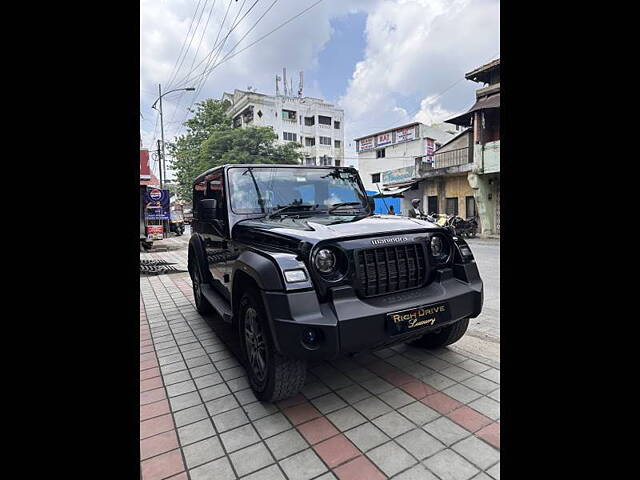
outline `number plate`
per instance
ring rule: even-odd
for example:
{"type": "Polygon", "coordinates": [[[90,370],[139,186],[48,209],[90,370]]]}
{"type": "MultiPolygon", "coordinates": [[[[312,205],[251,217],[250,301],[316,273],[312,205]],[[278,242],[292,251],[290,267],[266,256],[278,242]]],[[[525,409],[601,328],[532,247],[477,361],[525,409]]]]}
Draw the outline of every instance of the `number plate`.
{"type": "Polygon", "coordinates": [[[451,319],[448,303],[423,306],[390,313],[387,314],[387,328],[391,335],[396,335],[419,329],[434,326],[446,322],[451,319]]]}

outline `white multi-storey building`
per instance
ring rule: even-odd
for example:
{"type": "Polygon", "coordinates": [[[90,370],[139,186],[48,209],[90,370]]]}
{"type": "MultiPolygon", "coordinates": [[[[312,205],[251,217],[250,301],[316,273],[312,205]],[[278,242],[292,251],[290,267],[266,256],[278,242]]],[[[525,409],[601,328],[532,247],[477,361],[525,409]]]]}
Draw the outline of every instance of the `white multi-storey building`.
{"type": "Polygon", "coordinates": [[[270,95],[236,89],[233,93],[224,92],[222,100],[227,100],[232,104],[227,112],[233,120],[234,127],[260,126],[270,126],[278,136],[279,143],[291,141],[301,143],[304,156],[303,163],[309,165],[343,165],[344,151],[344,111],[321,99],[300,96],[270,95]]]}
{"type": "Polygon", "coordinates": [[[416,162],[430,162],[434,152],[438,147],[455,136],[451,133],[445,130],[441,126],[435,127],[415,122],[409,124],[374,133],[355,139],[358,158],[358,167],[360,176],[367,191],[377,192],[384,184],[396,181],[412,179],[416,174],[416,162]]]}

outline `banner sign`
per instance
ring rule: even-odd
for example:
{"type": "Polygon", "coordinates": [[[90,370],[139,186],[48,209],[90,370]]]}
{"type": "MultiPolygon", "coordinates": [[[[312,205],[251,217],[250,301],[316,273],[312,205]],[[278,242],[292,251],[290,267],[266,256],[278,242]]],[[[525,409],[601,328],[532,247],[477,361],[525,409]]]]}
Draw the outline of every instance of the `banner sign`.
{"type": "Polygon", "coordinates": [[[147,234],[151,239],[155,240],[159,240],[163,239],[163,226],[161,225],[148,225],[147,228],[147,234]]]}
{"type": "Polygon", "coordinates": [[[410,180],[415,177],[415,164],[414,166],[410,166],[382,172],[382,183],[385,184],[393,182],[403,181],[410,180]]]}
{"type": "Polygon", "coordinates": [[[381,134],[377,136],[376,145],[379,146],[383,146],[391,143],[392,139],[391,131],[387,133],[381,134]]]}
{"type": "Polygon", "coordinates": [[[144,192],[144,204],[145,220],[170,220],[170,194],[169,190],[162,190],[154,188],[144,192]]]}
{"type": "Polygon", "coordinates": [[[407,128],[398,130],[395,132],[396,136],[396,143],[399,143],[407,141],[415,140],[415,127],[410,127],[412,128],[407,128]]]}
{"type": "Polygon", "coordinates": [[[426,146],[425,150],[426,154],[425,159],[428,163],[432,163],[433,161],[433,157],[435,150],[435,143],[433,139],[427,138],[426,141],[426,146]]]}
{"type": "Polygon", "coordinates": [[[358,145],[359,147],[358,152],[360,152],[369,151],[374,149],[374,137],[370,137],[368,138],[359,140],[358,145]]]}

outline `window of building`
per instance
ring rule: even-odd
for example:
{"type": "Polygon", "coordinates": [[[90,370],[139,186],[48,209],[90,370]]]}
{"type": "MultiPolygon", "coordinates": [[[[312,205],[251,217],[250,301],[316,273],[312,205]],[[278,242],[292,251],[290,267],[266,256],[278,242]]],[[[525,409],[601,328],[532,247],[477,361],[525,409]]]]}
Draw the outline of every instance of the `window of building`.
{"type": "Polygon", "coordinates": [[[334,140],[334,147],[337,148],[341,148],[341,141],[339,140],[334,140]]]}
{"type": "Polygon", "coordinates": [[[305,137],[305,146],[309,147],[311,146],[315,146],[315,137],[305,137]]]}
{"type": "Polygon", "coordinates": [[[448,215],[458,215],[458,198],[456,197],[449,197],[451,198],[446,198],[446,209],[445,213],[448,215]]]}
{"type": "Polygon", "coordinates": [[[316,158],[314,157],[306,157],[305,160],[305,165],[310,165],[315,166],[316,164],[316,158]]]}
{"type": "Polygon", "coordinates": [[[338,159],[336,159],[335,162],[335,166],[339,167],[340,165],[341,167],[341,161],[338,159]]]}
{"type": "Polygon", "coordinates": [[[334,129],[340,129],[340,121],[334,121],[334,129]]]}
{"type": "Polygon", "coordinates": [[[326,116],[318,115],[318,123],[322,125],[326,125],[331,126],[331,117],[326,116]]]}
{"type": "Polygon", "coordinates": [[[330,137],[326,137],[320,136],[319,139],[319,143],[322,145],[331,145],[331,139],[330,137]]]}
{"type": "Polygon", "coordinates": [[[371,175],[372,180],[372,183],[379,183],[380,181],[380,173],[376,173],[371,175]]]}
{"type": "Polygon", "coordinates": [[[242,115],[243,123],[249,123],[253,121],[254,115],[253,116],[254,107],[250,105],[246,108],[243,111],[241,115],[242,115]]]}
{"type": "Polygon", "coordinates": [[[427,205],[428,206],[427,213],[431,214],[432,213],[437,214],[439,213],[438,202],[438,197],[436,196],[428,196],[427,205]]]}
{"type": "Polygon", "coordinates": [[[323,166],[331,166],[333,158],[325,155],[325,156],[320,157],[320,164],[323,166]]]}
{"type": "Polygon", "coordinates": [[[297,134],[295,133],[287,132],[283,132],[283,140],[288,141],[293,141],[293,142],[297,141],[297,134]]]}
{"type": "Polygon", "coordinates": [[[466,218],[468,218],[475,217],[477,214],[476,205],[474,196],[466,196],[465,201],[466,199],[466,218]]]}
{"type": "Polygon", "coordinates": [[[242,119],[240,114],[233,119],[233,127],[236,128],[241,126],[242,124],[242,119]]]}
{"type": "Polygon", "coordinates": [[[294,121],[294,123],[297,119],[295,111],[287,110],[282,109],[282,119],[288,121],[294,121]]]}
{"type": "Polygon", "coordinates": [[[376,151],[376,158],[385,158],[386,154],[386,149],[383,148],[376,151]]]}
{"type": "Polygon", "coordinates": [[[312,117],[304,117],[305,125],[306,126],[311,126],[315,125],[315,116],[310,116],[312,117]]]}
{"type": "Polygon", "coordinates": [[[264,115],[263,114],[261,110],[258,110],[257,114],[260,118],[264,115]]]}

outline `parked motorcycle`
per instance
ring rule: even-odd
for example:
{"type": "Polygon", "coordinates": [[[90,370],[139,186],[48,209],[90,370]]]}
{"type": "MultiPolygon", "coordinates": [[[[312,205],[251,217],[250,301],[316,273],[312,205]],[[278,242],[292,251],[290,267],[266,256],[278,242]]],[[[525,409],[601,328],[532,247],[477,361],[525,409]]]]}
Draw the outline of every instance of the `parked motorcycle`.
{"type": "Polygon", "coordinates": [[[447,224],[452,228],[455,235],[460,236],[465,236],[469,238],[473,238],[477,235],[478,227],[478,222],[476,217],[474,216],[467,219],[466,220],[458,216],[452,216],[447,220],[447,224]]]}

